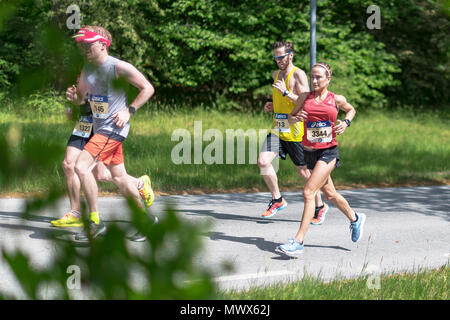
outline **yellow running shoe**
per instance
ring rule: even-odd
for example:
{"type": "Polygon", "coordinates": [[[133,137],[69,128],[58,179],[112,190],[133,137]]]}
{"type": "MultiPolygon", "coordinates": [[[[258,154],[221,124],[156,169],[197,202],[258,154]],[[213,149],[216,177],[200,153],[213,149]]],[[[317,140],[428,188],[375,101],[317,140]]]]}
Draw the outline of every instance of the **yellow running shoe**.
{"type": "Polygon", "coordinates": [[[100,222],[100,220],[98,212],[91,212],[90,215],[90,220],[96,224],[97,226],[100,222]]]}
{"type": "Polygon", "coordinates": [[[51,221],[51,224],[56,227],[82,227],[83,225],[81,218],[73,216],[70,212],[68,213],[66,213],[63,218],[51,221]]]}
{"type": "Polygon", "coordinates": [[[144,202],[144,203],[146,207],[150,207],[152,204],[154,200],[154,193],[151,187],[151,181],[149,176],[148,175],[144,175],[139,178],[144,184],[142,188],[140,190],[139,188],[139,193],[144,202]]]}

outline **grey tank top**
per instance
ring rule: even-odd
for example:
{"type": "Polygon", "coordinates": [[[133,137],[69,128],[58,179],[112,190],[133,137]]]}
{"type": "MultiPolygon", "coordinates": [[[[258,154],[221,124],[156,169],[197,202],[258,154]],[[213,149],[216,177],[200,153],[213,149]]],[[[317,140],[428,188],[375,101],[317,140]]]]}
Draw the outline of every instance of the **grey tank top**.
{"type": "Polygon", "coordinates": [[[116,69],[116,65],[120,60],[109,55],[102,65],[98,66],[90,62],[84,66],[84,75],[88,90],[88,97],[91,107],[93,116],[94,132],[108,136],[112,139],[123,141],[127,136],[129,132],[129,122],[122,129],[116,126],[112,117],[113,114],[127,108],[127,101],[125,91],[118,86],[114,86],[114,82],[117,78],[116,69]]]}

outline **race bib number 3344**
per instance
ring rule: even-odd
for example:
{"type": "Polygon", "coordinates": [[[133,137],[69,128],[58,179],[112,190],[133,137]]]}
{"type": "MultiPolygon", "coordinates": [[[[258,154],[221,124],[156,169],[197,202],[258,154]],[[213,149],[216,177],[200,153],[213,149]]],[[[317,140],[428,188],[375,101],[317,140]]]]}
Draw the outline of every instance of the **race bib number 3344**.
{"type": "Polygon", "coordinates": [[[307,138],[309,142],[314,143],[327,143],[332,141],[332,129],[330,121],[313,121],[311,122],[307,122],[307,138]]]}

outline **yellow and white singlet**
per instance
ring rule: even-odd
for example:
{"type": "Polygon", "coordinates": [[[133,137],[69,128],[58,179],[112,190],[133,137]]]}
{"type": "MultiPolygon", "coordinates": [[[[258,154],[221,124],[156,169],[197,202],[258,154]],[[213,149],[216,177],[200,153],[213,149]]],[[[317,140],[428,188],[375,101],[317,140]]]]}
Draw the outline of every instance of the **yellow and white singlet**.
{"type": "MultiPolygon", "coordinates": [[[[273,101],[274,111],[272,128],[271,132],[279,136],[280,139],[284,141],[291,141],[298,142],[302,141],[303,135],[304,133],[303,122],[299,122],[289,125],[288,120],[288,116],[290,112],[294,109],[295,103],[291,101],[288,97],[282,95],[282,93],[277,89],[273,87],[273,101]]],[[[289,87],[289,81],[292,74],[299,68],[294,67],[285,80],[286,88],[292,92],[289,87]]],[[[281,70],[280,70],[275,78],[274,83],[277,81],[281,70]]]]}

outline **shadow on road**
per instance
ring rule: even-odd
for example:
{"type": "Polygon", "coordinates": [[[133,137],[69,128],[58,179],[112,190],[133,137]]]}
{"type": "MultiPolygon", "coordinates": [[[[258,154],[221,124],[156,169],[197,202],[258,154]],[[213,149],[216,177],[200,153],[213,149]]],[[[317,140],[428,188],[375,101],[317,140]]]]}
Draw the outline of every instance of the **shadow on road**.
{"type": "Polygon", "coordinates": [[[50,226],[50,221],[56,219],[53,217],[42,216],[29,214],[26,215],[22,212],[6,212],[2,211],[0,214],[0,221],[3,220],[11,222],[12,221],[20,221],[19,224],[11,223],[0,223],[0,228],[5,228],[17,230],[31,231],[32,233],[28,236],[33,239],[42,239],[46,240],[53,239],[62,239],[66,236],[69,236],[76,233],[66,229],[55,229],[50,226]],[[40,227],[27,225],[26,222],[35,222],[48,223],[49,227],[47,228],[40,227]]]}
{"type": "Polygon", "coordinates": [[[63,229],[45,228],[20,224],[21,225],[13,224],[0,224],[0,228],[5,228],[18,230],[25,231],[29,231],[34,232],[28,236],[33,239],[49,240],[51,239],[58,240],[69,240],[69,236],[77,234],[75,232],[63,229]]]}
{"type": "Polygon", "coordinates": [[[50,223],[50,221],[56,219],[53,217],[42,216],[29,214],[25,216],[23,212],[10,212],[0,211],[0,219],[10,220],[12,218],[19,219],[23,219],[29,221],[43,222],[47,222],[50,223]]]}
{"type": "Polygon", "coordinates": [[[432,216],[441,217],[449,222],[450,218],[450,186],[432,187],[391,188],[364,189],[350,190],[338,190],[347,200],[352,207],[364,209],[365,208],[377,211],[381,214],[390,214],[400,212],[412,212],[432,216]]]}
{"type": "MultiPolygon", "coordinates": [[[[287,260],[294,259],[297,257],[291,257],[275,250],[282,243],[278,243],[270,241],[266,241],[264,238],[258,237],[239,237],[227,235],[221,232],[210,232],[204,235],[214,241],[218,240],[222,240],[234,242],[247,244],[256,246],[260,250],[276,254],[279,256],[275,257],[272,257],[272,259],[277,260],[287,260]]],[[[337,250],[352,251],[348,249],[340,246],[329,246],[305,244],[305,247],[316,248],[323,248],[337,250]]]]}
{"type": "Polygon", "coordinates": [[[212,210],[193,210],[177,209],[178,212],[184,213],[190,216],[198,215],[205,216],[209,216],[216,219],[225,220],[233,220],[246,221],[255,222],[261,224],[267,224],[277,222],[300,222],[300,220],[281,219],[273,218],[268,219],[266,218],[255,217],[250,215],[240,215],[229,213],[219,213],[212,210]]]}
{"type": "MultiPolygon", "coordinates": [[[[21,212],[0,212],[0,220],[13,221],[21,221],[18,223],[0,223],[0,229],[4,228],[21,231],[28,231],[32,232],[28,237],[32,239],[66,241],[74,242],[76,246],[85,247],[84,243],[73,241],[73,236],[82,230],[82,228],[58,228],[50,226],[50,222],[56,218],[52,217],[33,215],[25,215],[21,212]],[[26,222],[39,222],[48,224],[48,227],[40,227],[27,224],[26,222]]],[[[119,220],[102,220],[106,223],[131,223],[131,221],[119,220]]]]}
{"type": "MultiPolygon", "coordinates": [[[[367,209],[376,211],[382,214],[405,213],[412,212],[422,214],[429,216],[438,216],[450,222],[450,186],[424,186],[422,187],[382,188],[352,189],[350,190],[338,190],[348,201],[352,207],[362,210],[367,209]]],[[[254,193],[252,194],[215,194],[187,196],[170,196],[171,200],[182,201],[184,205],[198,205],[198,203],[206,202],[211,205],[216,204],[221,207],[229,206],[230,213],[216,213],[210,210],[179,210],[182,212],[206,215],[219,219],[233,219],[247,221],[254,221],[260,223],[268,223],[262,218],[232,214],[233,206],[237,205],[242,207],[247,203],[260,203],[263,209],[270,198],[270,194],[266,193],[254,193]]],[[[303,199],[301,194],[301,190],[283,192],[283,195],[292,206],[298,207],[299,213],[303,210],[303,199]]],[[[291,222],[300,220],[272,219],[269,221],[279,221],[291,222]]]]}
{"type": "MultiPolygon", "coordinates": [[[[198,204],[199,198],[203,201],[207,200],[209,204],[220,203],[227,203],[230,205],[240,205],[243,203],[261,203],[263,207],[267,205],[271,199],[271,194],[268,192],[262,192],[258,193],[236,193],[232,194],[228,193],[218,194],[192,195],[192,204],[198,204]]],[[[292,201],[296,200],[301,201],[302,199],[301,191],[297,192],[289,192],[289,198],[287,199],[292,201]]],[[[184,195],[176,196],[178,195],[168,196],[175,201],[186,203],[186,196],[184,195]]]]}

